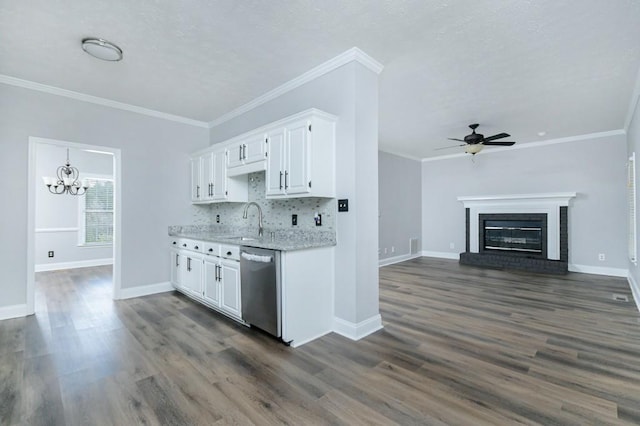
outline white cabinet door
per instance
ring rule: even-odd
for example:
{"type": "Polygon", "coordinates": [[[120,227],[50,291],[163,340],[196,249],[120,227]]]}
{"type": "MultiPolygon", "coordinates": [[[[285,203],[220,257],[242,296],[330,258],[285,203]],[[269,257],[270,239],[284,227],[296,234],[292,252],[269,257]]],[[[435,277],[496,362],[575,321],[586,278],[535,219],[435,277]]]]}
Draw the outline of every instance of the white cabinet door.
{"type": "Polygon", "coordinates": [[[171,281],[172,285],[176,288],[180,287],[181,277],[181,271],[180,264],[181,258],[180,254],[178,250],[170,250],[171,258],[171,281]]]}
{"type": "Polygon", "coordinates": [[[202,298],[202,278],[203,260],[198,256],[194,256],[193,254],[189,254],[182,261],[186,263],[186,272],[184,282],[184,286],[185,290],[194,295],[202,298]]]}
{"type": "Polygon", "coordinates": [[[219,151],[211,154],[212,158],[213,179],[212,192],[212,200],[222,200],[226,198],[227,182],[225,163],[226,156],[224,151],[219,151]]]}
{"type": "Polygon", "coordinates": [[[191,168],[191,199],[194,203],[202,200],[201,197],[202,193],[201,188],[201,156],[191,158],[190,162],[191,168]]]}
{"type": "Polygon", "coordinates": [[[243,165],[243,151],[244,151],[242,142],[238,142],[228,147],[227,152],[228,150],[228,162],[227,164],[229,168],[231,168],[243,165]]]}
{"type": "Polygon", "coordinates": [[[200,168],[201,166],[201,177],[200,200],[204,200],[203,201],[212,199],[213,195],[214,173],[214,153],[207,153],[201,157],[200,168]]]}
{"type": "Polygon", "coordinates": [[[257,134],[259,135],[254,135],[249,138],[233,144],[228,147],[228,168],[232,168],[265,160],[266,145],[265,147],[265,134],[257,134]]]}
{"type": "Polygon", "coordinates": [[[265,196],[276,195],[281,195],[285,194],[284,185],[285,172],[284,168],[285,150],[285,129],[282,128],[268,134],[267,139],[267,160],[266,181],[265,196]]]}
{"type": "Polygon", "coordinates": [[[220,286],[220,266],[217,258],[216,261],[205,259],[204,264],[204,300],[216,307],[220,307],[220,295],[221,291],[220,286]]]}
{"type": "Polygon", "coordinates": [[[221,260],[221,276],[222,280],[221,305],[221,309],[230,314],[239,318],[241,317],[241,299],[240,276],[240,266],[238,261],[225,260],[221,260]]]}
{"type": "Polygon", "coordinates": [[[298,194],[310,192],[309,159],[309,124],[306,120],[288,126],[286,132],[286,141],[287,151],[286,155],[285,188],[287,194],[298,194]]]}
{"type": "Polygon", "coordinates": [[[265,158],[266,146],[265,141],[266,137],[262,134],[260,134],[248,139],[243,142],[243,158],[244,164],[248,164],[264,160],[265,158]]]}

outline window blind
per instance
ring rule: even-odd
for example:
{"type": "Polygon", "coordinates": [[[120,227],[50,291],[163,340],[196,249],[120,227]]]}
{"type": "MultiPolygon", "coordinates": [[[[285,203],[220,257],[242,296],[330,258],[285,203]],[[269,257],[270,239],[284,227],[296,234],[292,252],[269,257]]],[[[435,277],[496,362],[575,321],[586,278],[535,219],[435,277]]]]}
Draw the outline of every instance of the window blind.
{"type": "Polygon", "coordinates": [[[627,169],[627,187],[628,209],[629,226],[628,243],[628,254],[630,261],[637,264],[637,232],[636,209],[636,190],[635,153],[633,153],[629,158],[627,169]]]}
{"type": "Polygon", "coordinates": [[[111,244],[113,240],[113,181],[109,180],[105,180],[89,179],[90,185],[85,194],[84,198],[85,202],[84,215],[84,244],[111,244]]]}

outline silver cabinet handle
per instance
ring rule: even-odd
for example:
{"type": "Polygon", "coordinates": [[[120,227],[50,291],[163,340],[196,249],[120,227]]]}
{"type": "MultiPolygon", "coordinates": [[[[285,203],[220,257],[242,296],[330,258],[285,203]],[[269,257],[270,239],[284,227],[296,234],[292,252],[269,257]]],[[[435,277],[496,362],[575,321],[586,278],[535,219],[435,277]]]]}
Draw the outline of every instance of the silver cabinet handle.
{"type": "Polygon", "coordinates": [[[282,181],[283,173],[284,172],[280,171],[280,175],[279,184],[280,189],[283,189],[282,181]]]}
{"type": "Polygon", "coordinates": [[[288,187],[288,171],[285,171],[285,191],[288,187]]]}
{"type": "Polygon", "coordinates": [[[246,149],[247,145],[245,144],[243,144],[242,149],[243,153],[242,155],[243,159],[246,159],[246,149]]]}
{"type": "Polygon", "coordinates": [[[239,148],[239,161],[243,160],[242,159],[242,145],[240,145],[239,148]]]}
{"type": "Polygon", "coordinates": [[[174,266],[178,267],[179,265],[179,256],[180,255],[176,254],[176,265],[174,266]]]}
{"type": "Polygon", "coordinates": [[[191,258],[188,257],[187,260],[187,271],[191,271],[191,258]]]}
{"type": "Polygon", "coordinates": [[[200,196],[199,191],[200,193],[200,187],[199,185],[195,188],[197,189],[196,194],[196,198],[199,198],[200,196]]]}

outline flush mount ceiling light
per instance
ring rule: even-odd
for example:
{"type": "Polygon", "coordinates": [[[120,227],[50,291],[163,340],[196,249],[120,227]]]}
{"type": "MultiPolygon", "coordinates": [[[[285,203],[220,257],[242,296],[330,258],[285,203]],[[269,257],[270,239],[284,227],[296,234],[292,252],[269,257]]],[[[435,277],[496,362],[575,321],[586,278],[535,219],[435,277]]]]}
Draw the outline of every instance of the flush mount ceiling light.
{"type": "Polygon", "coordinates": [[[120,61],[123,57],[123,52],[118,46],[106,40],[98,38],[86,38],[82,40],[82,47],[85,52],[96,58],[107,61],[120,61]]]}

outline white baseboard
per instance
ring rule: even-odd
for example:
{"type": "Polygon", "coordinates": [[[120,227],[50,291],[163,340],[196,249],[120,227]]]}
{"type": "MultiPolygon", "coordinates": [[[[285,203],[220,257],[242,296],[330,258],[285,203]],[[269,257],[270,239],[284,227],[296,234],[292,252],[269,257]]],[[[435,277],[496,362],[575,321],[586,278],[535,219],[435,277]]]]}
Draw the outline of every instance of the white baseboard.
{"type": "Polygon", "coordinates": [[[430,257],[447,259],[458,260],[460,255],[459,253],[444,252],[426,251],[422,251],[421,254],[424,257],[430,257]]]}
{"type": "Polygon", "coordinates": [[[623,277],[624,278],[628,277],[629,273],[627,269],[620,268],[598,267],[591,266],[587,265],[569,264],[567,269],[571,272],[575,272],[591,274],[600,275],[619,277],[623,277]]]}
{"type": "Polygon", "coordinates": [[[35,265],[35,272],[39,272],[78,268],[100,266],[113,264],[113,258],[106,258],[102,259],[97,259],[67,262],[45,264],[41,264],[35,265]]]}
{"type": "Polygon", "coordinates": [[[121,300],[123,299],[127,299],[145,296],[160,293],[171,291],[175,289],[170,282],[163,282],[159,283],[120,289],[117,299],[121,300]]]}
{"type": "Polygon", "coordinates": [[[387,258],[381,259],[379,261],[379,267],[385,266],[409,260],[423,256],[419,253],[417,254],[406,254],[387,258]]]}
{"type": "Polygon", "coordinates": [[[353,340],[359,340],[374,332],[383,328],[380,313],[366,320],[356,323],[349,322],[340,318],[334,317],[334,324],[333,331],[336,333],[353,340]]]}
{"type": "Polygon", "coordinates": [[[13,305],[2,307],[0,307],[0,320],[3,320],[27,316],[27,304],[22,304],[20,305],[13,305]]]}
{"type": "Polygon", "coordinates": [[[313,337],[302,340],[293,340],[290,345],[291,347],[296,348],[301,346],[314,340],[322,337],[332,332],[332,330],[327,330],[313,337]]]}
{"type": "Polygon", "coordinates": [[[640,312],[640,287],[631,274],[630,272],[627,277],[628,282],[634,298],[638,311],[640,312]]]}

